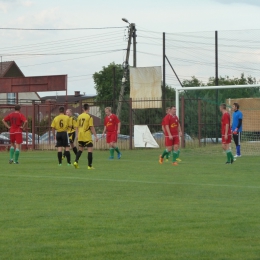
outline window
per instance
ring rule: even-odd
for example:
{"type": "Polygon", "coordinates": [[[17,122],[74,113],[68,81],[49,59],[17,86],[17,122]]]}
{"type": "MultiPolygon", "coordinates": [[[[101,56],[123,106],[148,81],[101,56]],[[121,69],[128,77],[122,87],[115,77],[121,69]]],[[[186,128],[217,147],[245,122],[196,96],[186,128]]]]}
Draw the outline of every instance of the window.
{"type": "Polygon", "coordinates": [[[7,104],[15,104],[16,102],[16,94],[14,93],[8,93],[7,96],[7,104]]]}

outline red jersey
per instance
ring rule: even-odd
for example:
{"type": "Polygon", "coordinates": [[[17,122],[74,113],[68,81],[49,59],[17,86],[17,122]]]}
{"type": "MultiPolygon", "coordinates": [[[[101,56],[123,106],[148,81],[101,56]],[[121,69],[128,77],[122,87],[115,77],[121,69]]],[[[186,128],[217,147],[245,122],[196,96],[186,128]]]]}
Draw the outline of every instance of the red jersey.
{"type": "Polygon", "coordinates": [[[106,127],[106,131],[109,132],[113,132],[117,131],[117,127],[120,122],[120,121],[116,115],[114,114],[109,115],[111,116],[106,116],[104,120],[104,124],[106,127]]]}
{"type": "Polygon", "coordinates": [[[221,131],[222,135],[226,135],[225,134],[226,125],[228,124],[228,130],[227,134],[230,135],[231,133],[230,117],[230,114],[227,112],[226,112],[222,115],[221,126],[221,131]]]}
{"type": "Polygon", "coordinates": [[[25,116],[19,112],[15,112],[11,113],[4,118],[4,121],[9,122],[10,122],[10,133],[21,132],[22,132],[22,128],[21,127],[26,120],[25,116]]]}
{"type": "Polygon", "coordinates": [[[167,114],[163,119],[161,125],[164,126],[165,126],[165,118],[169,115],[167,114]]]}
{"type": "MultiPolygon", "coordinates": [[[[172,134],[174,136],[179,135],[179,120],[177,116],[173,116],[169,114],[168,116],[167,114],[163,121],[165,122],[164,126],[168,125],[170,130],[171,136],[172,134]]],[[[165,130],[166,132],[166,129],[165,130]]]]}

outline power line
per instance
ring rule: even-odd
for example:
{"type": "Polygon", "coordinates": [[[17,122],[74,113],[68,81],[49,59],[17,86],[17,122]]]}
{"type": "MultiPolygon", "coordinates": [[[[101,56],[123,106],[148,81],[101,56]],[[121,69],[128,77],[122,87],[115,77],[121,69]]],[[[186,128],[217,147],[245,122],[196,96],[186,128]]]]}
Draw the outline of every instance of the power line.
{"type": "Polygon", "coordinates": [[[63,31],[80,30],[96,30],[111,29],[128,28],[124,26],[121,27],[104,27],[88,28],[16,28],[12,27],[6,28],[0,28],[0,30],[15,30],[32,31],[63,31]]]}

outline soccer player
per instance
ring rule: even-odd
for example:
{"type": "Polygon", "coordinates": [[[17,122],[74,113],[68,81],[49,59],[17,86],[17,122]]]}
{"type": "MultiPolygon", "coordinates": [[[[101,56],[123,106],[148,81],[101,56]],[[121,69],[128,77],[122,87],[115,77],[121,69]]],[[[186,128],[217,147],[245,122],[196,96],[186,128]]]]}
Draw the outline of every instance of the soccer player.
{"type": "Polygon", "coordinates": [[[242,129],[242,125],[243,115],[241,111],[239,109],[239,105],[238,103],[234,103],[232,107],[233,111],[234,111],[233,115],[232,126],[233,139],[235,143],[236,147],[236,155],[233,157],[241,157],[240,146],[242,129]]]}
{"type": "MultiPolygon", "coordinates": [[[[72,115],[72,111],[71,109],[67,109],[66,112],[66,114],[69,118],[69,124],[68,131],[67,129],[70,145],[70,146],[72,149],[75,155],[77,154],[77,148],[74,144],[75,137],[76,135],[76,131],[77,123],[73,116],[72,115]]],[[[65,157],[65,150],[62,158],[63,160],[65,157]]]]}
{"type": "Polygon", "coordinates": [[[77,151],[76,158],[74,163],[74,167],[77,169],[79,168],[78,161],[81,156],[85,146],[86,148],[87,146],[88,154],[88,170],[92,170],[94,169],[92,165],[93,159],[93,148],[92,133],[95,137],[96,141],[98,141],[98,139],[94,126],[93,122],[93,118],[89,115],[89,112],[90,108],[88,104],[84,104],[83,107],[83,113],[78,116],[77,123],[77,128],[76,133],[77,131],[76,137],[78,140],[79,150],[77,151]]]}
{"type": "Polygon", "coordinates": [[[62,164],[62,147],[66,148],[65,149],[65,155],[67,159],[67,163],[69,167],[71,164],[71,157],[69,149],[70,147],[67,130],[68,130],[69,126],[69,117],[63,113],[65,112],[65,107],[59,107],[59,115],[54,118],[51,125],[54,138],[54,141],[56,141],[57,152],[58,162],[60,167],[62,164]],[[55,129],[57,133],[55,138],[55,129]]]}
{"type": "Polygon", "coordinates": [[[15,111],[6,116],[2,121],[7,128],[9,129],[11,145],[10,150],[10,158],[9,163],[19,164],[18,160],[19,158],[21,145],[23,141],[22,135],[22,131],[25,127],[27,123],[27,120],[24,115],[20,112],[21,106],[19,105],[15,105],[15,108],[14,106],[15,111]],[[8,125],[7,121],[8,122],[10,123],[8,125]],[[13,159],[14,156],[14,161],[13,159]]]}
{"type": "Polygon", "coordinates": [[[220,111],[222,114],[221,125],[222,143],[222,147],[224,151],[225,151],[227,156],[227,160],[226,164],[231,164],[234,162],[234,158],[230,149],[229,148],[231,141],[231,129],[230,120],[230,116],[226,109],[226,103],[225,105],[224,103],[220,105],[220,111]]]}
{"type": "Polygon", "coordinates": [[[120,159],[122,155],[117,145],[116,146],[117,141],[117,137],[120,132],[121,123],[117,116],[111,112],[111,107],[107,107],[106,109],[105,107],[105,112],[106,116],[104,120],[104,125],[103,136],[104,136],[106,132],[106,141],[109,145],[110,151],[110,155],[109,159],[114,159],[114,151],[118,152],[117,153],[117,158],[120,159]]]}
{"type": "MultiPolygon", "coordinates": [[[[169,111],[169,114],[165,117],[164,121],[165,135],[165,140],[166,148],[168,152],[171,152],[173,147],[172,165],[176,166],[178,165],[177,160],[177,159],[179,155],[179,145],[180,141],[179,139],[182,135],[181,129],[178,117],[176,115],[176,107],[172,106],[169,111]]],[[[161,161],[161,165],[163,163],[163,159],[164,158],[160,157],[161,161]]]]}
{"type": "MultiPolygon", "coordinates": [[[[167,134],[165,132],[165,119],[169,113],[170,109],[170,107],[167,107],[166,110],[166,115],[163,119],[161,124],[162,126],[162,130],[165,137],[165,147],[166,145],[166,138],[167,134]]],[[[164,156],[166,156],[166,160],[167,162],[169,158],[169,154],[170,154],[168,150],[166,149],[168,148],[166,148],[163,153],[164,154],[160,155],[159,159],[159,163],[162,164],[164,159],[164,156]]]]}

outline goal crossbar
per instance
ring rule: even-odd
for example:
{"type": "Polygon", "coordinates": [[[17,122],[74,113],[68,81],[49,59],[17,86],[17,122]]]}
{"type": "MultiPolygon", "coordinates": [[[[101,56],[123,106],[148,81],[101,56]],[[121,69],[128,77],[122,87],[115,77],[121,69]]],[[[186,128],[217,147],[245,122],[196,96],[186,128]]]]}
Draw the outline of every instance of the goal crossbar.
{"type": "Polygon", "coordinates": [[[180,92],[182,92],[188,90],[206,90],[219,89],[219,90],[223,89],[248,88],[254,88],[259,87],[260,89],[260,84],[252,84],[250,85],[234,85],[216,86],[208,86],[190,87],[174,87],[175,89],[176,94],[175,97],[176,111],[176,115],[179,117],[179,97],[180,92]]]}

